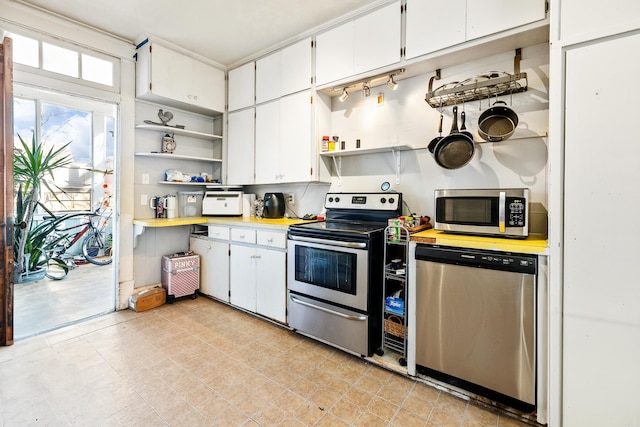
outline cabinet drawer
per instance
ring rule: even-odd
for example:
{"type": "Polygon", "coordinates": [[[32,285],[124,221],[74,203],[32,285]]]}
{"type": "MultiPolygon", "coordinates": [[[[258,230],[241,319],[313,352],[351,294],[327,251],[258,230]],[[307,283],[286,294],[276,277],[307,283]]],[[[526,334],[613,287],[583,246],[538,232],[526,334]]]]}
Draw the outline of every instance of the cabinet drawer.
{"type": "Polygon", "coordinates": [[[231,241],[250,243],[255,244],[256,242],[256,230],[251,229],[239,228],[231,228],[231,241]]]}
{"type": "Polygon", "coordinates": [[[257,243],[260,245],[281,248],[286,248],[286,234],[284,233],[275,232],[259,230],[257,233],[257,243]]]}
{"type": "Polygon", "coordinates": [[[229,240],[229,234],[230,236],[229,228],[224,226],[208,226],[208,237],[218,239],[225,240],[229,240]]]}

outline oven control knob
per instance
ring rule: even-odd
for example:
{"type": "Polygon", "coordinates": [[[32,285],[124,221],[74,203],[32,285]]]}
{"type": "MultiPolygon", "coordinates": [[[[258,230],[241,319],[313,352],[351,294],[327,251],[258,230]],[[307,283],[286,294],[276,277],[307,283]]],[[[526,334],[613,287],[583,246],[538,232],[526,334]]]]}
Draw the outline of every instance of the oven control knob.
{"type": "Polygon", "coordinates": [[[329,197],[328,200],[329,202],[333,202],[334,201],[333,197],[329,197]]]}
{"type": "Polygon", "coordinates": [[[337,198],[336,196],[335,201],[337,204],[340,200],[340,198],[338,197],[337,198]]]}
{"type": "Polygon", "coordinates": [[[393,198],[389,198],[389,203],[393,204],[395,201],[395,199],[393,198]]]}
{"type": "Polygon", "coordinates": [[[386,198],[382,197],[380,200],[380,201],[382,204],[386,203],[386,198]]]}

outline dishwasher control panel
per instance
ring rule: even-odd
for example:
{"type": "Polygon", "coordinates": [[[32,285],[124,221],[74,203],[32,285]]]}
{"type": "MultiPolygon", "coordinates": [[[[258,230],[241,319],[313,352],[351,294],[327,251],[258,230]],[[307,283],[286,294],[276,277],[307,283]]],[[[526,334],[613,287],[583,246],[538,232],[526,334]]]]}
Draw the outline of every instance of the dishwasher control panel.
{"type": "Polygon", "coordinates": [[[464,265],[481,268],[485,268],[531,274],[535,274],[537,267],[537,256],[533,255],[492,251],[447,247],[439,246],[417,245],[415,255],[416,260],[421,260],[459,265],[464,265]]]}

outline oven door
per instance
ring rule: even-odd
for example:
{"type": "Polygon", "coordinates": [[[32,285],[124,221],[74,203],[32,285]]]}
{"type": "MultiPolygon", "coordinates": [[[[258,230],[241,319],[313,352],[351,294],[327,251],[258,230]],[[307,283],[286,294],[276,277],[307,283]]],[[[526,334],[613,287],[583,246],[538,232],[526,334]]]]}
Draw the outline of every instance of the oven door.
{"type": "Polygon", "coordinates": [[[290,235],[288,247],[288,288],[295,292],[365,312],[367,308],[368,294],[368,247],[367,242],[347,242],[302,236],[290,235]]]}

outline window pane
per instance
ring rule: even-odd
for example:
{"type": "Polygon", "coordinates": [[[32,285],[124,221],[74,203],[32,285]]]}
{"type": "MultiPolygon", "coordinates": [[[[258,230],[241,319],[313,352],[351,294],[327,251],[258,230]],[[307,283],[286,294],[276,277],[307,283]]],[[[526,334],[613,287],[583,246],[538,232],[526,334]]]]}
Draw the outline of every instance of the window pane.
{"type": "Polygon", "coordinates": [[[17,63],[39,68],[39,50],[38,41],[33,39],[22,36],[16,34],[8,33],[8,36],[13,39],[13,61],[17,63]]]}
{"type": "MultiPolygon", "coordinates": [[[[18,135],[27,143],[31,141],[33,133],[36,127],[36,104],[35,100],[25,99],[14,97],[14,105],[13,109],[14,117],[14,123],[13,123],[16,139],[18,135]]],[[[16,147],[20,147],[18,138],[14,143],[16,147]]]]}
{"type": "Polygon", "coordinates": [[[64,207],[56,203],[54,195],[46,193],[42,195],[42,201],[52,210],[90,210],[91,206],[90,198],[92,183],[91,163],[92,153],[92,113],[47,103],[42,103],[41,123],[42,129],[42,143],[59,148],[65,144],[70,143],[66,153],[72,157],[71,167],[57,170],[54,175],[55,184],[69,194],[55,193],[64,203],[64,207]]]}
{"type": "Polygon", "coordinates": [[[43,50],[43,69],[73,77],[79,77],[78,68],[78,53],[72,50],[63,48],[43,42],[42,48],[43,50]]]}
{"type": "Polygon", "coordinates": [[[113,86],[113,63],[109,61],[104,60],[85,54],[81,54],[82,64],[82,79],[110,86],[113,86]]]}

